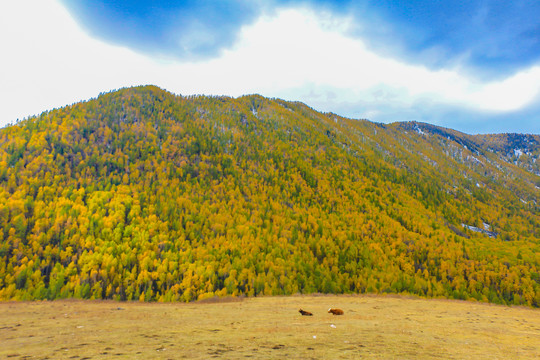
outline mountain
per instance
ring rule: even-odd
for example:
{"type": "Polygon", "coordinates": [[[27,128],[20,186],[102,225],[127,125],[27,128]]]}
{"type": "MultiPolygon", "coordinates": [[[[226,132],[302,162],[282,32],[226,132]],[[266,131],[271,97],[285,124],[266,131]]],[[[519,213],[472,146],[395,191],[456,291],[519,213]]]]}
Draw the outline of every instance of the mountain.
{"type": "Polygon", "coordinates": [[[0,130],[0,299],[51,299],[68,297],[129,300],[188,301],[226,295],[271,295],[301,293],[408,293],[429,296],[540,306],[540,259],[539,170],[540,138],[535,135],[469,135],[423,123],[380,124],[317,112],[304,104],[252,95],[238,98],[174,95],[151,85],[101,94],[98,98],[53,110],[0,130]]]}

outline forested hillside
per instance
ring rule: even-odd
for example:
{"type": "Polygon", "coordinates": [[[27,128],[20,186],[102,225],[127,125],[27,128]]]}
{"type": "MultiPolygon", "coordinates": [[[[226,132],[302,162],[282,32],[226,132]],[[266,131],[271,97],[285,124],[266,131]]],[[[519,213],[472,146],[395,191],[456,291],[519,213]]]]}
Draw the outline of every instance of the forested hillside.
{"type": "Polygon", "coordinates": [[[528,135],[473,136],[425,124],[414,123],[378,124],[317,112],[303,104],[252,96],[238,97],[176,96],[153,86],[117,90],[89,101],[54,110],[0,130],[0,299],[54,299],[67,297],[128,300],[189,301],[219,295],[271,295],[301,293],[411,293],[429,297],[443,297],[540,306],[539,136],[528,135]]]}

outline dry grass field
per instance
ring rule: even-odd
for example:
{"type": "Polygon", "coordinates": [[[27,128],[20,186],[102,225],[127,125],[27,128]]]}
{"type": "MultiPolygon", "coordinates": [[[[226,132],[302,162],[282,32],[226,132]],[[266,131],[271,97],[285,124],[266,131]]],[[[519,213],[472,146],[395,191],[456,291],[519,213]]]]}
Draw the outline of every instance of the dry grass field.
{"type": "Polygon", "coordinates": [[[245,358],[258,359],[358,359],[362,358],[421,359],[540,359],[540,310],[521,307],[509,307],[470,302],[377,296],[294,296],[235,299],[184,304],[138,303],[122,303],[105,301],[0,302],[0,359],[205,359],[214,358],[237,359],[245,358]],[[326,312],[329,307],[340,307],[346,312],[343,316],[334,316],[326,312]],[[300,316],[299,308],[313,312],[313,317],[300,316]]]}

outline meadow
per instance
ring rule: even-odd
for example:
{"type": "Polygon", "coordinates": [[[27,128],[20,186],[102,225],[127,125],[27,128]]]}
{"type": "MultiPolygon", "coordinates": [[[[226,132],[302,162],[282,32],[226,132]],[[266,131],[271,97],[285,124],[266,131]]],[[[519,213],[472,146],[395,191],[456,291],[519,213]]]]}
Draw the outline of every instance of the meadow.
{"type": "Polygon", "coordinates": [[[540,358],[540,313],[538,309],[453,300],[426,299],[398,296],[339,296],[322,295],[318,296],[299,296],[213,299],[192,303],[158,303],[68,300],[0,303],[0,359],[178,359],[239,358],[262,359],[274,358],[305,359],[357,359],[361,358],[434,359],[529,359],[540,358]],[[344,309],[344,316],[334,316],[326,312],[331,306],[344,309]],[[299,308],[312,312],[314,316],[300,316],[299,308]]]}

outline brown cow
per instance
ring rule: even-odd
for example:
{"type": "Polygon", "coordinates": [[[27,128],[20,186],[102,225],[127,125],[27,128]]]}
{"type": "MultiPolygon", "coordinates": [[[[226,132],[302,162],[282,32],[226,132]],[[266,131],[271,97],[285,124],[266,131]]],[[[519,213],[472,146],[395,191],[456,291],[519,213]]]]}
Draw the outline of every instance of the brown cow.
{"type": "Polygon", "coordinates": [[[301,309],[298,311],[300,312],[302,316],[313,316],[313,314],[311,312],[305,311],[301,309]]]}
{"type": "Polygon", "coordinates": [[[332,313],[334,315],[343,315],[344,313],[345,312],[341,309],[335,308],[330,308],[328,311],[328,313],[332,313]]]}

